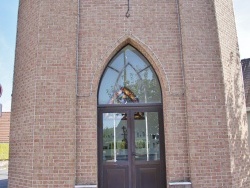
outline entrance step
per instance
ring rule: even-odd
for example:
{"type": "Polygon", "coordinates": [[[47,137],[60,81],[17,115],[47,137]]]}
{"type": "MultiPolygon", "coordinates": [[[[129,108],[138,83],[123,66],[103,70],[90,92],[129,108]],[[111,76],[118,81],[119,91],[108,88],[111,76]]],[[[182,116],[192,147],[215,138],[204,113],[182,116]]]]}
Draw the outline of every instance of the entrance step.
{"type": "Polygon", "coordinates": [[[171,188],[192,188],[191,183],[192,182],[170,182],[169,184],[171,188]]]}
{"type": "Polygon", "coordinates": [[[97,185],[75,185],[75,188],[97,188],[97,185]]]}

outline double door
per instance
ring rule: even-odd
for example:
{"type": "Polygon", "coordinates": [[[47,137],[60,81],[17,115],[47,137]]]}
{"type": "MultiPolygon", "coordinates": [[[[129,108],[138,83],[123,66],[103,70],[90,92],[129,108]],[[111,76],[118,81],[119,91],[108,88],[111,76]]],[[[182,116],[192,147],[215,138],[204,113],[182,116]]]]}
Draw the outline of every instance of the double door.
{"type": "Polygon", "coordinates": [[[99,142],[99,187],[104,188],[161,188],[165,187],[165,168],[164,141],[162,113],[162,108],[157,106],[153,107],[133,107],[99,108],[98,113],[99,121],[98,125],[99,135],[98,134],[99,142]]]}

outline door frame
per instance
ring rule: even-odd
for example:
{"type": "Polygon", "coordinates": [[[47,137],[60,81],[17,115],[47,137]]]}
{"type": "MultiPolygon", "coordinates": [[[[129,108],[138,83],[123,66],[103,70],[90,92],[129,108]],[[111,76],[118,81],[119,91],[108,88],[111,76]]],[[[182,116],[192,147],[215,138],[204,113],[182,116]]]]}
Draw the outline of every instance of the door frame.
{"type": "MultiPolygon", "coordinates": [[[[97,114],[98,112],[98,118],[97,122],[98,124],[97,131],[98,135],[97,139],[98,151],[98,187],[102,188],[104,183],[103,178],[103,147],[102,149],[103,144],[102,139],[103,141],[103,134],[102,119],[103,121],[102,115],[103,113],[107,113],[126,112],[130,114],[133,112],[158,112],[159,121],[160,147],[160,162],[161,168],[160,175],[162,188],[166,188],[166,174],[165,151],[165,139],[164,128],[163,109],[163,105],[158,103],[159,104],[141,104],[137,105],[133,104],[119,105],[98,105],[97,114]]],[[[133,127],[128,126],[127,128],[129,133],[128,137],[131,147],[129,151],[128,149],[128,164],[131,171],[128,178],[129,180],[128,184],[129,182],[128,188],[132,188],[136,187],[136,183],[134,177],[133,179],[132,174],[135,174],[135,161],[132,157],[132,153],[134,149],[134,145],[132,148],[132,140],[136,139],[134,138],[130,138],[136,136],[133,132],[134,125],[130,125],[133,127]]],[[[128,119],[128,124],[133,121],[128,119]]]]}

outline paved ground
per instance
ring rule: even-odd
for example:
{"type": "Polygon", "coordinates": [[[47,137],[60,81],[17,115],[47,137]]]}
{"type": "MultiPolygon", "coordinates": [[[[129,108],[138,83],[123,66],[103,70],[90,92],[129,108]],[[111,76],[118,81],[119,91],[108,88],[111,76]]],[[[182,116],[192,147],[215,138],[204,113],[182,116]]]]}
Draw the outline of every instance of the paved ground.
{"type": "Polygon", "coordinates": [[[8,180],[8,170],[6,169],[0,169],[0,188],[7,188],[8,180]]]}
{"type": "Polygon", "coordinates": [[[7,188],[8,182],[8,161],[0,161],[0,188],[7,188]]]}

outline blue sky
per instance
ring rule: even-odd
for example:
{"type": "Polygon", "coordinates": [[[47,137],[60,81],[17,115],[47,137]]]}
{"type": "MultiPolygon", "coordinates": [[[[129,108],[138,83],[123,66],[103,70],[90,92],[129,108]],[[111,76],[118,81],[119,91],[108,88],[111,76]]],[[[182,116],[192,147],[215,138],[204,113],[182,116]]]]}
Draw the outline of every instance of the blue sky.
{"type": "Polygon", "coordinates": [[[248,58],[250,58],[250,9],[250,0],[233,0],[234,4],[235,16],[237,31],[239,44],[240,52],[241,59],[248,58]]]}
{"type": "MultiPolygon", "coordinates": [[[[19,0],[0,0],[0,83],[3,88],[3,93],[1,99],[0,97],[0,102],[3,106],[2,112],[6,112],[10,111],[11,107],[11,98],[12,88],[13,74],[14,58],[15,46],[16,34],[17,18],[18,6],[19,0]]],[[[240,51],[241,59],[250,58],[250,13],[249,9],[250,5],[250,0],[233,0],[234,4],[236,21],[238,36],[240,51]]]]}
{"type": "Polygon", "coordinates": [[[19,0],[0,0],[0,84],[2,85],[3,89],[3,93],[1,98],[0,99],[0,103],[2,104],[3,108],[2,107],[3,112],[10,111],[11,103],[12,84],[13,78],[14,55],[15,49],[16,34],[17,18],[17,13],[19,0]]]}

